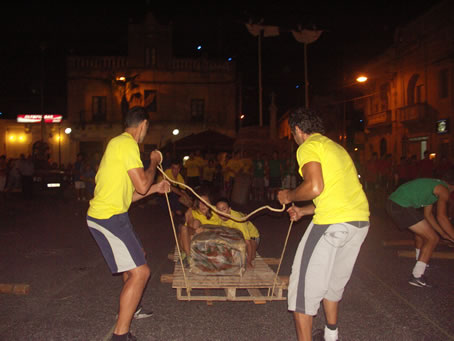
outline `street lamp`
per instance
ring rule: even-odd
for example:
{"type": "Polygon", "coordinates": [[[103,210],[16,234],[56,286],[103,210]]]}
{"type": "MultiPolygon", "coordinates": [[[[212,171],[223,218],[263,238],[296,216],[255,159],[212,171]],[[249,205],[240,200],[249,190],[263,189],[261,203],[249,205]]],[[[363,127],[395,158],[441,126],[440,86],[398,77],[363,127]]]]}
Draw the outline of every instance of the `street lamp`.
{"type": "Polygon", "coordinates": [[[356,80],[357,82],[362,83],[366,82],[368,79],[368,77],[363,75],[362,75],[356,78],[356,80]]]}

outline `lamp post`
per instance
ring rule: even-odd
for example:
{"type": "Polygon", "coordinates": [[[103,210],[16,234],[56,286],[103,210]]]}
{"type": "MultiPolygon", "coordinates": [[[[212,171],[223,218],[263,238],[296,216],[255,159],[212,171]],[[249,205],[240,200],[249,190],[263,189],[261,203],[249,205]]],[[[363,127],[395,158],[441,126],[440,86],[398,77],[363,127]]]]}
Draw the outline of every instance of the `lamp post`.
{"type": "MultiPolygon", "coordinates": [[[[372,96],[373,94],[371,95],[357,97],[343,101],[343,118],[342,137],[343,147],[346,148],[347,146],[347,129],[346,125],[347,117],[347,102],[353,102],[356,100],[372,96]]],[[[363,75],[359,75],[356,79],[356,83],[350,84],[353,85],[357,83],[362,83],[360,84],[367,82],[368,78],[367,76],[363,75]]]]}
{"type": "MultiPolygon", "coordinates": [[[[176,143],[172,138],[173,144],[173,156],[176,157],[176,143]]],[[[178,128],[174,128],[176,129],[173,129],[172,133],[174,136],[178,136],[180,132],[178,128]]]]}

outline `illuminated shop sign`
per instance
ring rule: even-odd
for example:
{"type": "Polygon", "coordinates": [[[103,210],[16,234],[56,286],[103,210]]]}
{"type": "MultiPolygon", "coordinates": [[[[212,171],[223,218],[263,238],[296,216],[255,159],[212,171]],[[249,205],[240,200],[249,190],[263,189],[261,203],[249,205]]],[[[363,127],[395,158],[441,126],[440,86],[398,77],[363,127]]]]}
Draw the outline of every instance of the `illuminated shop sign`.
{"type": "Polygon", "coordinates": [[[17,115],[17,122],[20,123],[38,123],[42,122],[44,116],[44,122],[47,123],[61,123],[62,121],[62,115],[44,114],[46,115],[34,114],[20,114],[22,115],[17,115]]]}
{"type": "Polygon", "coordinates": [[[447,119],[441,119],[443,120],[438,120],[436,123],[436,132],[439,134],[445,134],[449,132],[449,120],[447,119]]]}

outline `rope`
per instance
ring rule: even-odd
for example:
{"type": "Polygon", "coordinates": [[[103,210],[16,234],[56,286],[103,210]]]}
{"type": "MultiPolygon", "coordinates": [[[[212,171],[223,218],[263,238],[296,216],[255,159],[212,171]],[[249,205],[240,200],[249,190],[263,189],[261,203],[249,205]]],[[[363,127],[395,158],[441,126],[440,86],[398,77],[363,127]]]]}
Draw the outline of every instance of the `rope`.
{"type": "MultiPolygon", "coordinates": [[[[185,286],[188,297],[188,301],[192,300],[191,299],[191,294],[190,296],[191,287],[190,289],[188,278],[187,278],[185,269],[178,240],[177,234],[174,222],[170,204],[168,196],[168,193],[165,193],[166,200],[168,208],[174,235],[175,240],[176,242],[177,250],[179,258],[179,261],[182,269],[185,286]]],[[[162,167],[160,164],[156,167],[162,172],[162,167]]]]}
{"type": "MultiPolygon", "coordinates": [[[[273,284],[272,290],[270,296],[270,288],[268,288],[268,297],[273,297],[278,276],[285,252],[287,244],[291,231],[294,221],[292,220],[290,223],[288,231],[283,248],[278,266],[274,279],[273,284]]],[[[293,202],[292,205],[294,205],[293,202]]]]}
{"type": "MultiPolygon", "coordinates": [[[[158,151],[161,156],[161,160],[157,168],[163,176],[163,178],[172,183],[183,187],[190,190],[197,198],[211,209],[218,214],[239,222],[243,222],[249,220],[249,218],[258,212],[262,210],[267,209],[274,212],[285,212],[285,204],[279,209],[274,208],[268,205],[262,206],[243,217],[239,218],[234,217],[224,212],[220,211],[214,206],[205,200],[200,196],[189,186],[185,184],[172,179],[166,174],[162,168],[161,164],[163,159],[162,154],[158,151]]],[[[186,276],[185,268],[184,267],[175,227],[174,223],[171,209],[170,204],[167,193],[165,193],[168,208],[178,252],[180,264],[182,268],[183,275],[187,293],[188,295],[188,299],[190,302],[190,291],[189,282],[186,276]]],[[[273,281],[273,285],[271,293],[271,297],[274,296],[274,292],[278,276],[282,262],[293,223],[291,220],[289,227],[277,270],[273,281]]],[[[270,288],[268,288],[268,297],[270,297],[270,288]]]]}
{"type": "Polygon", "coordinates": [[[258,212],[262,210],[267,209],[274,212],[285,212],[285,204],[280,209],[274,208],[268,205],[262,206],[245,216],[240,218],[234,217],[224,212],[220,211],[214,206],[205,200],[200,196],[189,186],[185,184],[172,179],[162,170],[162,167],[157,167],[162,174],[165,179],[172,183],[183,187],[190,190],[198,199],[206,205],[212,210],[218,214],[239,222],[243,222],[249,220],[249,218],[258,212]]]}

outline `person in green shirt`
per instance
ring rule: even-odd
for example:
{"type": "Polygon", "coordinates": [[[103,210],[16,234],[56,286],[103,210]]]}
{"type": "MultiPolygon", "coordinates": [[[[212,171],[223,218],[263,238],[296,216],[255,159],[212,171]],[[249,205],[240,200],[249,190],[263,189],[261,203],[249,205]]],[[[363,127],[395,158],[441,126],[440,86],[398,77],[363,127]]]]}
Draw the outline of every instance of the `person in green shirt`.
{"type": "Polygon", "coordinates": [[[401,185],[389,196],[386,207],[388,213],[399,229],[408,229],[415,234],[416,259],[417,261],[413,269],[409,284],[419,287],[431,287],[424,276],[425,270],[435,248],[440,240],[439,235],[444,239],[454,242],[454,228],[447,215],[447,205],[450,195],[454,188],[454,171],[450,170],[441,179],[421,178],[410,181],[401,185]],[[436,215],[433,214],[433,207],[436,203],[436,215]]]}

